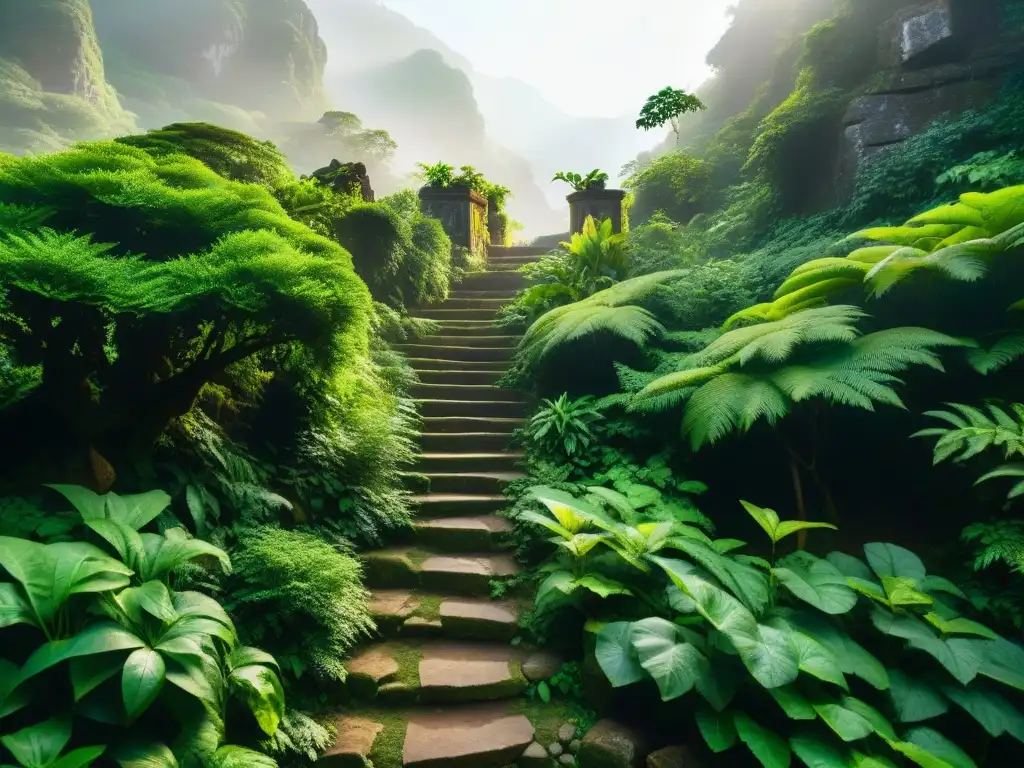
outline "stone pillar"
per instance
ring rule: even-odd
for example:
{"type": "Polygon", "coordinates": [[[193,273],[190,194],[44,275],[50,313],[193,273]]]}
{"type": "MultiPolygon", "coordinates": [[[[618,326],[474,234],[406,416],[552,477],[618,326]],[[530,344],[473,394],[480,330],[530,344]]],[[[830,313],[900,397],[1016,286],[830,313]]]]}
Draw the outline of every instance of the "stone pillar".
{"type": "Polygon", "coordinates": [[[499,214],[496,210],[489,208],[487,221],[490,238],[490,244],[496,246],[505,246],[508,234],[508,218],[499,214]]]}
{"type": "Polygon", "coordinates": [[[624,190],[593,189],[574,192],[567,197],[570,207],[570,234],[581,233],[587,217],[591,216],[599,223],[606,219],[611,219],[613,223],[613,232],[618,233],[622,232],[623,212],[623,201],[626,194],[624,190]]]}
{"type": "Polygon", "coordinates": [[[487,243],[487,210],[488,206],[486,198],[467,187],[436,188],[427,186],[422,188],[419,193],[422,213],[430,217],[439,219],[454,245],[466,248],[475,253],[485,256],[487,243]]]}

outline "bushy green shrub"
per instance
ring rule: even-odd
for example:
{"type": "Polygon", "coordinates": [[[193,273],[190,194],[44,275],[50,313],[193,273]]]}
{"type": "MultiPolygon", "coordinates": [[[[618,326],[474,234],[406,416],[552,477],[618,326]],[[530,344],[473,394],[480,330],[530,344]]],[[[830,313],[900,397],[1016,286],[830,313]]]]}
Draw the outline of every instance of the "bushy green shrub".
{"type": "Polygon", "coordinates": [[[342,662],[350,650],[375,627],[368,613],[368,593],[362,584],[362,568],[353,556],[312,533],[262,526],[245,530],[232,553],[234,570],[229,583],[228,609],[244,635],[272,650],[292,684],[309,674],[320,684],[345,680],[346,672],[342,662]]]}
{"type": "Polygon", "coordinates": [[[678,150],[659,157],[640,168],[625,182],[626,188],[635,191],[635,199],[629,214],[634,225],[646,222],[658,211],[663,211],[671,220],[685,224],[696,214],[710,210],[715,202],[711,185],[712,168],[708,162],[686,151],[678,150]]]}

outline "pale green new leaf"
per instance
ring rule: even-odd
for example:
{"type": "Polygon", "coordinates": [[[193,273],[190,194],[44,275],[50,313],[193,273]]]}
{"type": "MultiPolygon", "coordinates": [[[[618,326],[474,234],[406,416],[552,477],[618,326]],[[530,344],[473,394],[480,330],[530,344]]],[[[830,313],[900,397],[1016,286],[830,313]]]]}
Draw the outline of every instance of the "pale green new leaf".
{"type": "Polygon", "coordinates": [[[777,542],[793,534],[806,530],[821,529],[838,530],[835,525],[829,523],[796,521],[782,521],[777,528],[775,536],[775,541],[777,542]]]}
{"type": "Polygon", "coordinates": [[[977,622],[961,617],[946,619],[931,611],[923,617],[944,635],[969,635],[994,640],[999,639],[999,635],[992,630],[977,622]]]}
{"type": "Polygon", "coordinates": [[[279,678],[274,670],[261,664],[250,664],[232,669],[229,678],[231,684],[240,690],[261,729],[269,736],[274,736],[284,714],[285,701],[284,694],[279,678]]]}
{"type": "Polygon", "coordinates": [[[575,580],[574,583],[576,587],[585,589],[596,594],[602,598],[606,598],[614,594],[625,595],[631,594],[630,590],[622,583],[606,578],[598,574],[591,574],[575,580]]]}
{"type": "Polygon", "coordinates": [[[746,501],[740,500],[741,504],[748,513],[762,528],[767,534],[772,541],[776,541],[776,532],[781,520],[778,515],[774,510],[766,508],[761,508],[746,501]]]}

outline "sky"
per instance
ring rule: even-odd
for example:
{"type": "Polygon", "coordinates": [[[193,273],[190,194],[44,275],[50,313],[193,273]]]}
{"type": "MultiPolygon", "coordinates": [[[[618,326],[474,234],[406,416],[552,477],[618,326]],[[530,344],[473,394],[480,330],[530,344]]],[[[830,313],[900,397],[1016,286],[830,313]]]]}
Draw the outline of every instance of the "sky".
{"type": "Polygon", "coordinates": [[[728,26],[726,10],[735,0],[451,0],[382,0],[383,4],[429,30],[470,61],[481,74],[520,79],[538,88],[544,96],[568,113],[576,116],[613,117],[636,112],[649,95],[668,85],[686,90],[695,89],[710,73],[703,60],[728,26]]]}

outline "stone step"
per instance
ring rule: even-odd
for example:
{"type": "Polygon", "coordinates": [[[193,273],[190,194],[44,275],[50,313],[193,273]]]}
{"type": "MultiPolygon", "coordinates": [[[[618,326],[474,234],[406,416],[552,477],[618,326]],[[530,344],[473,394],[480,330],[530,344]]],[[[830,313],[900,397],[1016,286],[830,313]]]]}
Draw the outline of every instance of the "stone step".
{"type": "MultiPolygon", "coordinates": [[[[521,451],[498,451],[494,452],[432,452],[424,453],[417,462],[416,471],[424,473],[477,473],[513,471],[524,455],[521,451]]],[[[463,442],[473,442],[473,435],[462,435],[463,442]]]]}
{"type": "Polygon", "coordinates": [[[520,273],[507,271],[495,271],[467,274],[460,286],[462,290],[511,290],[518,291],[527,285],[526,277],[520,273]]]}
{"type": "MultiPolygon", "coordinates": [[[[525,424],[525,420],[520,418],[465,417],[460,416],[452,417],[439,416],[423,418],[423,432],[428,434],[445,433],[506,433],[506,440],[511,439],[511,434],[514,430],[522,428],[525,424]]],[[[484,450],[478,442],[464,446],[466,450],[484,450]]]]}
{"type": "Polygon", "coordinates": [[[511,472],[473,473],[427,473],[430,491],[434,493],[451,494],[486,495],[498,495],[508,483],[525,477],[522,472],[511,472]]]}
{"type": "Polygon", "coordinates": [[[501,272],[517,272],[525,265],[534,263],[538,260],[531,257],[525,258],[511,257],[496,259],[488,263],[488,270],[490,273],[501,272]]]}
{"type": "Polygon", "coordinates": [[[534,739],[534,727],[526,716],[512,713],[503,705],[477,705],[446,708],[440,711],[413,716],[409,719],[403,749],[403,768],[500,768],[515,762],[534,739]]]}
{"type": "Polygon", "coordinates": [[[424,358],[407,358],[410,365],[415,371],[426,370],[437,371],[441,370],[462,371],[486,371],[504,373],[510,365],[507,361],[475,361],[440,359],[424,358]]]}
{"type": "Polygon", "coordinates": [[[521,653],[509,645],[453,641],[424,642],[421,647],[419,701],[423,703],[442,703],[476,701],[491,701],[515,697],[526,689],[528,683],[521,671],[521,653]]]}
{"type": "Polygon", "coordinates": [[[434,492],[413,496],[413,502],[417,504],[419,516],[426,518],[434,518],[452,516],[458,517],[494,513],[509,506],[510,502],[502,495],[444,494],[434,492]]]}
{"type": "MultiPolygon", "coordinates": [[[[513,601],[497,601],[486,598],[448,597],[419,593],[408,590],[374,590],[371,596],[370,612],[382,637],[416,637],[425,628],[436,626],[438,631],[432,636],[452,640],[510,640],[518,630],[519,608],[513,601]]],[[[385,672],[389,669],[381,666],[381,670],[385,672]]]]}
{"type": "Polygon", "coordinates": [[[422,337],[417,343],[442,347],[457,347],[512,348],[517,347],[522,335],[448,335],[443,330],[438,334],[422,337]]]}
{"type": "Polygon", "coordinates": [[[511,555],[495,553],[479,553],[460,555],[445,555],[425,552],[411,547],[393,547],[364,553],[362,557],[365,569],[366,583],[370,588],[399,589],[423,588],[446,594],[476,596],[486,596],[490,594],[490,583],[492,579],[514,575],[520,571],[511,555]]]}
{"type": "Polygon", "coordinates": [[[510,300],[504,297],[484,296],[469,297],[451,296],[437,307],[444,309],[492,309],[496,311],[501,309],[510,300]]]}
{"type": "Polygon", "coordinates": [[[539,246],[488,246],[488,261],[508,257],[537,257],[545,255],[551,251],[551,248],[539,246]]]}
{"type": "Polygon", "coordinates": [[[423,343],[404,343],[392,345],[394,349],[412,359],[441,359],[449,361],[482,362],[510,362],[515,355],[515,349],[511,347],[457,346],[445,346],[423,343]]]}
{"type": "Polygon", "coordinates": [[[480,308],[446,308],[442,307],[417,309],[410,312],[410,316],[420,318],[440,321],[455,320],[477,320],[492,321],[496,318],[499,306],[480,308]]]}
{"type": "Polygon", "coordinates": [[[428,384],[422,383],[412,387],[411,394],[413,398],[427,400],[456,400],[460,401],[491,400],[515,401],[521,399],[525,400],[524,394],[516,390],[504,389],[485,384],[428,384]]]}
{"type": "Polygon", "coordinates": [[[416,373],[422,384],[445,385],[488,385],[493,386],[501,377],[503,373],[499,371],[480,371],[454,370],[450,371],[440,370],[421,370],[416,373]]]}
{"type": "MultiPolygon", "coordinates": [[[[511,442],[511,434],[498,432],[426,432],[420,434],[419,443],[421,450],[433,453],[446,453],[469,450],[484,452],[499,452],[508,448],[511,442]]],[[[480,429],[487,428],[484,424],[480,429]]]]}
{"type": "Polygon", "coordinates": [[[458,288],[451,291],[449,294],[449,299],[464,298],[502,299],[508,301],[514,298],[515,291],[498,289],[496,290],[465,290],[458,288]]]}
{"type": "Polygon", "coordinates": [[[461,401],[439,400],[416,400],[420,415],[427,418],[436,417],[472,417],[486,419],[525,419],[528,405],[524,402],[506,401],[461,401]]]}
{"type": "Polygon", "coordinates": [[[466,553],[498,551],[507,540],[507,535],[513,530],[510,521],[496,515],[482,515],[470,517],[446,517],[434,519],[417,519],[412,522],[417,541],[422,546],[438,552],[453,553],[466,553]]]}

